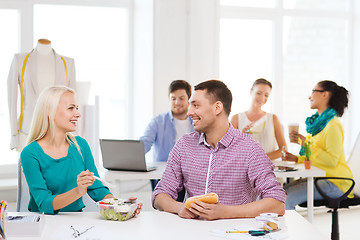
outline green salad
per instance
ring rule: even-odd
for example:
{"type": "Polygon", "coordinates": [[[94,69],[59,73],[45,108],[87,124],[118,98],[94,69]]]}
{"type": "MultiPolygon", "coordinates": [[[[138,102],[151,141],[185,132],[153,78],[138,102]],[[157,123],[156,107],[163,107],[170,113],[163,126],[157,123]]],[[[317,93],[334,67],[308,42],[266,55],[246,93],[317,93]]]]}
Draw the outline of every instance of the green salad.
{"type": "Polygon", "coordinates": [[[111,199],[105,199],[97,203],[98,206],[102,217],[107,220],[124,221],[130,219],[133,215],[137,207],[138,204],[135,200],[134,202],[120,199],[113,198],[111,199]]]}

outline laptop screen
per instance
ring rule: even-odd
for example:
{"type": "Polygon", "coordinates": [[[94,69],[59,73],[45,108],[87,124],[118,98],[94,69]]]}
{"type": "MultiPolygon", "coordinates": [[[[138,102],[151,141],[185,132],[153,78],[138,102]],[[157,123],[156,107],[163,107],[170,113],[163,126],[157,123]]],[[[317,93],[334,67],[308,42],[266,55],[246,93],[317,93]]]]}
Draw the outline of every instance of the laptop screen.
{"type": "Polygon", "coordinates": [[[117,170],[140,171],[147,171],[145,156],[145,151],[143,142],[139,140],[127,140],[105,139],[100,139],[101,155],[102,153],[103,163],[104,167],[111,170],[117,170]]]}

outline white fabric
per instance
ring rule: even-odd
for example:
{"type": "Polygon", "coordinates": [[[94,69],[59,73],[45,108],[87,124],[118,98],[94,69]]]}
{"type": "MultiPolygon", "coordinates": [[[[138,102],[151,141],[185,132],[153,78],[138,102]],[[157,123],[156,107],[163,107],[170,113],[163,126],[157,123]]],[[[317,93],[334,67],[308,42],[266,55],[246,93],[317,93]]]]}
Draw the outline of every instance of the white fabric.
{"type": "MultiPolygon", "coordinates": [[[[36,102],[40,92],[37,75],[37,51],[33,51],[29,56],[24,75],[24,81],[23,86],[24,92],[23,123],[21,131],[24,135],[19,138],[18,130],[20,122],[19,120],[20,112],[20,90],[19,92],[20,87],[22,68],[25,58],[28,53],[23,53],[15,54],[11,66],[8,77],[8,98],[10,121],[11,140],[10,149],[16,148],[19,152],[22,150],[25,144],[24,140],[28,134],[36,102]]],[[[55,57],[55,85],[66,85],[66,74],[64,64],[59,54],[54,51],[55,57]]],[[[74,60],[71,58],[63,56],[67,65],[69,81],[69,87],[76,90],[75,67],[74,60]]]]}
{"type": "MultiPolygon", "coordinates": [[[[265,153],[269,153],[274,151],[278,149],[278,147],[275,135],[275,131],[273,121],[273,114],[271,113],[266,113],[263,117],[256,121],[256,122],[265,121],[265,125],[264,129],[262,133],[253,133],[251,134],[254,139],[255,140],[261,145],[265,152],[265,153]]],[[[238,114],[238,120],[239,118],[238,126],[240,127],[238,127],[240,131],[247,125],[251,123],[251,122],[247,117],[245,113],[246,112],[243,112],[238,114]]]]}
{"type": "Polygon", "coordinates": [[[188,119],[182,120],[181,120],[174,118],[174,124],[176,133],[176,137],[175,142],[182,137],[182,136],[191,132],[191,123],[188,119]]]}
{"type": "Polygon", "coordinates": [[[45,55],[39,53],[37,57],[37,77],[39,92],[41,92],[46,88],[55,84],[55,55],[52,50],[49,54],[45,55]]]}

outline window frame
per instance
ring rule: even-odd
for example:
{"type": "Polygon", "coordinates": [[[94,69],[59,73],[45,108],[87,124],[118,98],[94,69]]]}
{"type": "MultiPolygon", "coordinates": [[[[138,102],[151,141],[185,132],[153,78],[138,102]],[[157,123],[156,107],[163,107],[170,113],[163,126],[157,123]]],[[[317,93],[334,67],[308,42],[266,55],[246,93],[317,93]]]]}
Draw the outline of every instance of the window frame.
{"type": "MultiPolygon", "coordinates": [[[[84,0],[0,0],[0,9],[14,9],[19,11],[20,24],[19,29],[20,34],[19,45],[19,52],[25,52],[34,48],[34,5],[38,4],[57,5],[78,6],[101,7],[111,7],[126,8],[128,11],[128,37],[127,42],[128,46],[127,59],[127,64],[126,68],[128,69],[126,79],[126,91],[127,93],[125,106],[126,112],[126,116],[125,123],[127,131],[125,134],[129,137],[133,135],[133,130],[134,128],[132,119],[134,114],[133,107],[133,102],[134,100],[132,96],[134,91],[133,80],[133,56],[134,52],[133,47],[134,38],[133,34],[134,28],[134,2],[131,0],[94,0],[90,1],[84,0]]],[[[17,164],[0,164],[0,175],[3,176],[16,176],[14,170],[17,168],[17,164]]]]}
{"type": "MultiPolygon", "coordinates": [[[[354,57],[354,47],[353,36],[355,35],[354,22],[355,15],[354,4],[354,0],[348,0],[348,1],[345,11],[304,9],[287,9],[283,7],[283,0],[277,0],[275,8],[266,8],[234,6],[220,5],[219,15],[219,19],[246,19],[272,20],[274,25],[273,26],[273,67],[272,65],[273,73],[273,84],[278,86],[272,90],[272,112],[281,113],[285,110],[282,107],[282,101],[281,97],[284,91],[283,87],[284,83],[283,72],[283,26],[285,17],[303,17],[326,18],[333,18],[345,20],[348,22],[347,27],[347,41],[346,58],[348,63],[346,73],[343,80],[344,85],[346,85],[350,87],[354,85],[353,73],[354,71],[353,61],[354,57]]],[[[353,140],[357,134],[351,131],[353,122],[352,117],[356,111],[349,108],[342,118],[342,122],[344,123],[344,133],[350,137],[345,137],[344,144],[346,156],[350,153],[353,140]]],[[[279,118],[282,119],[283,117],[280,113],[279,118]]]]}

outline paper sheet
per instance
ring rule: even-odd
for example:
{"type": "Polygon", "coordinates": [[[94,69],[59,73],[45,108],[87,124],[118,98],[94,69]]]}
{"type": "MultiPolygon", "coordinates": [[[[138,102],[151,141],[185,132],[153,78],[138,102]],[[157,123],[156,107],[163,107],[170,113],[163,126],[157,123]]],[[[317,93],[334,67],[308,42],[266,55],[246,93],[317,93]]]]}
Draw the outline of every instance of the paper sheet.
{"type": "Polygon", "coordinates": [[[58,228],[58,230],[53,234],[54,239],[58,239],[67,240],[71,239],[74,240],[74,239],[79,240],[105,240],[112,239],[117,235],[108,228],[103,226],[85,225],[63,225],[58,228]],[[77,230],[80,234],[80,236],[75,237],[74,235],[74,231],[73,229],[77,230]],[[70,227],[72,226],[73,228],[70,227]]]}

